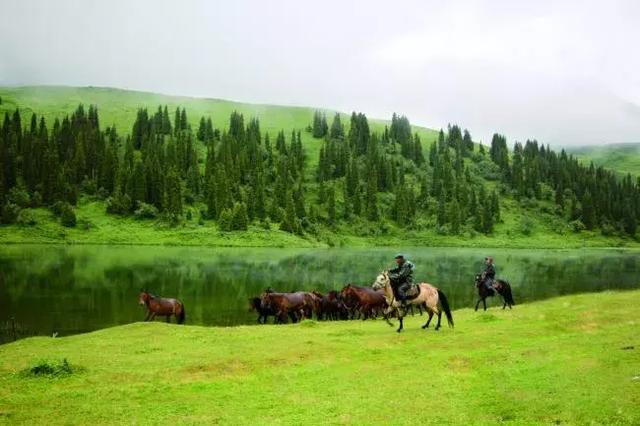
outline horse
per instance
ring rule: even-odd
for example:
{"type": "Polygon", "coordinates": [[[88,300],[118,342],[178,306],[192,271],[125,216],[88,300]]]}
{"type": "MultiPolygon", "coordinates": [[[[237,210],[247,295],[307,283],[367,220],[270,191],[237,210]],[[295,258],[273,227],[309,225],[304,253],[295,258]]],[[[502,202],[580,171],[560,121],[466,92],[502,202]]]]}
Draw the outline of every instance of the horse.
{"type": "Polygon", "coordinates": [[[488,297],[493,297],[496,292],[502,296],[503,300],[503,310],[508,306],[511,310],[515,304],[512,293],[510,284],[505,280],[498,279],[493,281],[492,286],[493,290],[488,289],[485,285],[481,274],[475,276],[475,285],[478,290],[479,298],[475,306],[475,310],[476,312],[481,301],[485,311],[487,310],[486,299],[488,297]]]}
{"type": "Polygon", "coordinates": [[[324,296],[317,292],[312,292],[321,297],[320,308],[318,314],[318,319],[333,320],[343,319],[346,314],[346,308],[340,297],[339,293],[335,290],[331,290],[324,296]]]}
{"type": "MultiPolygon", "coordinates": [[[[429,316],[427,322],[422,326],[422,330],[428,328],[434,314],[438,314],[438,321],[435,330],[439,330],[441,323],[441,317],[443,312],[445,313],[449,326],[453,327],[454,323],[451,311],[445,294],[439,289],[427,283],[421,283],[417,285],[419,292],[413,299],[407,300],[407,303],[411,305],[421,305],[425,306],[429,316]]],[[[401,308],[401,303],[397,298],[388,273],[387,271],[383,271],[376,279],[372,287],[383,289],[386,301],[389,307],[386,312],[386,319],[388,324],[393,325],[388,319],[388,316],[395,311],[399,321],[399,328],[396,330],[399,334],[403,329],[403,319],[406,314],[406,310],[401,308]]]]}
{"type": "Polygon", "coordinates": [[[303,292],[289,293],[267,292],[261,296],[261,304],[263,308],[274,310],[277,321],[281,323],[286,322],[288,316],[293,323],[299,321],[299,314],[303,319],[312,307],[313,299],[309,293],[303,292]]]}
{"type": "Polygon", "coordinates": [[[165,316],[167,322],[170,322],[170,317],[174,315],[178,324],[183,324],[185,320],[186,311],[183,303],[177,299],[169,298],[163,298],[152,294],[146,290],[142,290],[139,296],[139,304],[147,307],[147,313],[144,321],[150,321],[154,320],[156,316],[165,316]]]}
{"type": "Polygon", "coordinates": [[[249,299],[249,304],[250,306],[249,311],[254,311],[258,313],[257,323],[261,324],[266,324],[269,316],[275,316],[276,312],[269,308],[262,306],[261,297],[254,297],[249,299]]]}
{"type": "Polygon", "coordinates": [[[386,301],[383,293],[367,287],[362,287],[351,284],[347,284],[340,292],[340,296],[346,306],[352,313],[352,319],[356,310],[363,315],[363,321],[371,317],[375,317],[380,310],[384,310],[386,307],[386,301]]]}

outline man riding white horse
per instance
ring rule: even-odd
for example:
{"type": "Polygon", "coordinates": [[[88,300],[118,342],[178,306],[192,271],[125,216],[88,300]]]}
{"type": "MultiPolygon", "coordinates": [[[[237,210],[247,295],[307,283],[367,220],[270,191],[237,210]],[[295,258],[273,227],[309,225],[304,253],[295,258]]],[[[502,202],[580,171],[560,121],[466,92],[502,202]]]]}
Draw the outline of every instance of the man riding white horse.
{"type": "Polygon", "coordinates": [[[397,297],[404,308],[407,304],[408,291],[413,287],[413,274],[415,267],[413,263],[406,259],[402,253],[395,256],[395,260],[398,266],[395,268],[389,271],[389,277],[393,285],[396,289],[397,297]]]}

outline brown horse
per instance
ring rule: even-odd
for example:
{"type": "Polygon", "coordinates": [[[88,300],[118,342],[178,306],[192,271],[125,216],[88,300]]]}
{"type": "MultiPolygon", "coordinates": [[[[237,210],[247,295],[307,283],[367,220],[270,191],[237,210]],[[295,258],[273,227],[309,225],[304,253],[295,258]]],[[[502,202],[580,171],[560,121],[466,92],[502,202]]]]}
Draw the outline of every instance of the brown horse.
{"type": "Polygon", "coordinates": [[[510,310],[515,303],[513,298],[510,284],[507,281],[498,279],[493,281],[492,287],[493,291],[487,288],[484,283],[482,275],[476,275],[475,280],[475,285],[478,290],[479,298],[475,306],[475,311],[477,311],[480,303],[482,301],[485,311],[487,310],[486,299],[488,297],[493,297],[497,293],[501,295],[503,299],[503,310],[508,306],[510,310]]]}
{"type": "MultiPolygon", "coordinates": [[[[411,305],[422,305],[426,307],[429,316],[427,321],[421,328],[427,329],[434,314],[438,315],[438,321],[435,330],[439,329],[441,325],[441,317],[443,312],[445,313],[449,326],[453,328],[454,324],[452,314],[445,294],[439,289],[427,283],[421,283],[417,285],[419,290],[418,294],[413,298],[406,302],[411,305]]],[[[403,317],[407,314],[406,310],[401,307],[400,301],[396,298],[396,293],[392,285],[388,272],[384,270],[376,279],[372,288],[379,288],[383,289],[385,298],[389,307],[386,312],[387,317],[395,311],[400,324],[397,332],[403,331],[403,317]]],[[[388,318],[387,323],[391,324],[388,318]]]]}
{"type": "Polygon", "coordinates": [[[183,303],[177,299],[169,298],[162,298],[154,295],[145,290],[142,290],[139,296],[139,304],[147,307],[147,313],[144,321],[152,321],[157,316],[165,316],[167,322],[170,322],[170,316],[175,316],[178,324],[183,324],[185,320],[186,311],[183,303]]]}
{"type": "MultiPolygon", "coordinates": [[[[318,317],[319,321],[323,319],[328,320],[335,320],[346,319],[348,314],[347,308],[341,299],[340,294],[336,290],[332,290],[322,297],[318,317]]],[[[314,294],[321,295],[318,293],[314,292],[314,294]]]]}
{"type": "Polygon", "coordinates": [[[383,312],[387,305],[385,299],[383,292],[374,290],[373,288],[357,286],[352,284],[348,284],[340,291],[340,296],[344,303],[351,312],[353,317],[356,311],[363,315],[363,319],[375,317],[379,312],[383,312]]]}
{"type": "Polygon", "coordinates": [[[286,293],[271,292],[265,293],[261,296],[261,306],[265,309],[269,309],[275,312],[277,322],[285,323],[288,316],[292,322],[296,322],[301,318],[310,317],[311,313],[316,308],[317,298],[315,295],[306,292],[286,293]]]}

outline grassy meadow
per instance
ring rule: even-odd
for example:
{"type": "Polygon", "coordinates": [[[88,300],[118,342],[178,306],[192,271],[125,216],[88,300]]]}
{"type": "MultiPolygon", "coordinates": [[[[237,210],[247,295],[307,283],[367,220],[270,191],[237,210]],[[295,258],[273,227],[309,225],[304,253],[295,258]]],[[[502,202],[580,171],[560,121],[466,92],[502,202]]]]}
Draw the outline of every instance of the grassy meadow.
{"type": "Polygon", "coordinates": [[[133,324],[65,338],[35,337],[0,346],[0,423],[23,424],[194,424],[496,424],[638,424],[640,420],[640,343],[638,336],[640,290],[569,296],[515,307],[511,312],[494,308],[485,313],[466,309],[454,311],[455,329],[420,330],[424,317],[415,316],[407,321],[405,332],[399,335],[381,320],[322,323],[309,321],[294,325],[221,328],[169,325],[159,322],[133,324]]]}
{"type": "Polygon", "coordinates": [[[577,157],[585,163],[593,162],[597,166],[602,166],[609,169],[618,171],[623,174],[631,173],[633,175],[640,177],[640,143],[628,143],[624,144],[612,144],[600,146],[574,147],[567,148],[567,151],[577,157]]]}

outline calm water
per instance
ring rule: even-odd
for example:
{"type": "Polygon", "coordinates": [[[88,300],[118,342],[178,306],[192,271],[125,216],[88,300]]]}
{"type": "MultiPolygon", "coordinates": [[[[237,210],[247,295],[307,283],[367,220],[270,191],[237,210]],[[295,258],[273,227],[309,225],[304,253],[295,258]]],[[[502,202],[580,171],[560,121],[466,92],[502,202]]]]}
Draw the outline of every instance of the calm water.
{"type": "MultiPolygon", "coordinates": [[[[137,305],[137,294],[142,287],[158,294],[182,299],[187,309],[187,323],[226,326],[255,323],[255,314],[248,312],[247,298],[259,294],[268,287],[283,291],[314,289],[321,291],[340,288],[347,282],[370,284],[380,270],[391,266],[396,249],[342,249],[320,250],[197,248],[133,246],[65,246],[12,245],[0,247],[0,341],[9,339],[7,320],[12,316],[22,334],[67,335],[141,320],[144,316],[143,308],[137,305]]],[[[473,306],[475,299],[473,276],[481,269],[483,256],[494,255],[499,276],[512,282],[516,304],[571,293],[640,287],[640,253],[636,251],[594,250],[521,250],[420,248],[403,250],[417,266],[416,279],[433,283],[444,290],[454,308],[473,306]]],[[[492,307],[498,305],[498,300],[491,300],[492,307]]]]}

